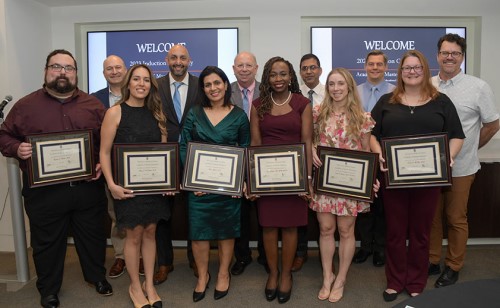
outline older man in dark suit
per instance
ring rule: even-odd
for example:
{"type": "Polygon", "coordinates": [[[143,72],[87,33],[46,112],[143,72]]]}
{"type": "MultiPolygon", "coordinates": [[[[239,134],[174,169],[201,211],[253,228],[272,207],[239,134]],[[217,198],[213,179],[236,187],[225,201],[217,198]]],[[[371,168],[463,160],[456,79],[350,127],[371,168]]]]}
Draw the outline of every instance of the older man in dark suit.
{"type": "MultiPolygon", "coordinates": [[[[258,68],[256,58],[252,53],[244,51],[239,53],[235,58],[233,67],[234,75],[238,81],[231,83],[232,94],[231,99],[233,104],[243,109],[250,118],[250,108],[253,100],[259,97],[260,92],[259,90],[260,82],[256,81],[255,78],[258,68]]],[[[235,253],[236,261],[230,270],[233,275],[239,275],[244,272],[246,266],[252,262],[251,251],[249,247],[250,231],[250,211],[252,202],[244,199],[242,203],[241,212],[241,231],[240,238],[236,239],[234,253],[235,253]]],[[[267,264],[261,238],[263,238],[259,228],[259,243],[258,247],[259,253],[258,262],[267,268],[267,264]]]]}
{"type": "MultiPolygon", "coordinates": [[[[199,103],[200,97],[200,92],[198,82],[198,78],[188,73],[188,68],[190,64],[191,60],[189,53],[186,47],[182,45],[175,45],[169,51],[166,58],[170,71],[167,75],[158,79],[159,92],[167,122],[168,142],[178,142],[185,117],[192,106],[199,103]]],[[[173,250],[171,232],[171,218],[167,221],[162,220],[158,223],[156,233],[157,251],[158,269],[154,276],[154,284],[159,284],[167,280],[168,273],[173,272],[173,250]]],[[[181,193],[173,197],[167,197],[168,206],[173,210],[174,204],[185,204],[187,200],[185,193],[181,193]]],[[[197,270],[192,253],[190,240],[188,243],[188,257],[190,266],[193,270],[196,277],[197,275],[197,270]]]]}

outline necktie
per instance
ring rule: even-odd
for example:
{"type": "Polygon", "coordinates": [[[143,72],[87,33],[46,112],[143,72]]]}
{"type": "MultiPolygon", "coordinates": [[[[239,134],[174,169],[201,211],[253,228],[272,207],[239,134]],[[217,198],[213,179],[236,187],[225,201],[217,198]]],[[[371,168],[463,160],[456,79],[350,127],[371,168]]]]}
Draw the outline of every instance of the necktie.
{"type": "Polygon", "coordinates": [[[313,104],[313,99],[314,89],[313,91],[312,89],[308,91],[308,97],[310,101],[311,104],[313,104]]]}
{"type": "Polygon", "coordinates": [[[365,106],[366,111],[371,111],[375,105],[377,101],[376,96],[377,87],[373,87],[372,86],[370,95],[368,101],[368,102],[365,106]]]}
{"type": "Polygon", "coordinates": [[[247,116],[250,112],[249,108],[248,93],[249,90],[247,88],[243,88],[245,89],[242,89],[243,96],[243,100],[242,105],[243,105],[243,109],[247,114],[247,116]]]}
{"type": "Polygon", "coordinates": [[[174,107],[178,120],[179,124],[180,123],[182,118],[181,101],[179,90],[179,87],[184,83],[180,82],[174,82],[175,90],[173,98],[174,107]]]}

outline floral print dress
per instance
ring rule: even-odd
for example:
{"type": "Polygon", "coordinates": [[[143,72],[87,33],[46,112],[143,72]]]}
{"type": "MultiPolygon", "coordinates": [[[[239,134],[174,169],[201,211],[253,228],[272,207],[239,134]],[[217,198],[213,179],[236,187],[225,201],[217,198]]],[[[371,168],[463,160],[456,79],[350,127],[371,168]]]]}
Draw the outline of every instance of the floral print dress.
{"type": "MultiPolygon", "coordinates": [[[[325,126],[325,130],[320,133],[318,145],[344,149],[358,150],[362,150],[361,136],[356,139],[350,138],[346,133],[347,117],[344,112],[339,114],[334,114],[329,119],[325,126]]],[[[317,212],[322,212],[331,213],[340,216],[357,216],[358,213],[368,212],[370,208],[370,203],[358,201],[352,199],[319,194],[316,193],[312,201],[309,206],[313,210],[317,212]]],[[[366,112],[364,122],[361,128],[361,135],[370,133],[375,124],[369,112],[366,112]]],[[[319,105],[313,109],[313,121],[316,128],[317,122],[319,114],[319,105]]]]}

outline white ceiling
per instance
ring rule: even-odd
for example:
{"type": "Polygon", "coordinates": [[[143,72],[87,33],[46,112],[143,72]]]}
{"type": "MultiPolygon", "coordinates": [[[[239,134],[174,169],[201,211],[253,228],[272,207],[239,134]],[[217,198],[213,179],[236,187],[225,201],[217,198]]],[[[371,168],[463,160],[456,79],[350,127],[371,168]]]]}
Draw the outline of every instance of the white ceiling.
{"type": "Polygon", "coordinates": [[[90,5],[103,4],[118,4],[130,3],[153,2],[177,1],[187,1],[185,0],[33,0],[50,7],[76,6],[90,5]]]}

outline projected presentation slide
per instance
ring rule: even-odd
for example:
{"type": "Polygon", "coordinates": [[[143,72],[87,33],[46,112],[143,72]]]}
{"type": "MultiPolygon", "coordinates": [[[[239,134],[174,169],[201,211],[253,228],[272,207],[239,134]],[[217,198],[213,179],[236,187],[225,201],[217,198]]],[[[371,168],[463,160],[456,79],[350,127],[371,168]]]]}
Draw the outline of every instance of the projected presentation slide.
{"type": "MultiPolygon", "coordinates": [[[[455,33],[465,38],[467,28],[425,27],[311,27],[311,47],[312,53],[316,54],[320,60],[324,72],[328,72],[332,68],[343,67],[349,69],[358,84],[366,82],[366,74],[364,68],[364,64],[367,53],[373,50],[382,50],[388,57],[388,70],[386,74],[386,80],[392,83],[396,83],[397,77],[397,69],[401,57],[406,51],[415,49],[420,51],[427,57],[431,70],[431,75],[436,75],[439,70],[436,58],[437,54],[437,43],[440,37],[448,33],[455,33]]],[[[321,82],[325,83],[328,74],[322,73],[321,82]]],[[[465,73],[465,58],[461,68],[465,73]]]]}
{"type": "Polygon", "coordinates": [[[198,75],[206,66],[211,65],[219,66],[228,76],[231,81],[236,81],[232,72],[232,65],[238,50],[238,28],[233,28],[213,29],[191,29],[157,30],[114,31],[100,32],[87,32],[88,74],[88,92],[92,93],[106,87],[107,83],[103,76],[103,62],[108,55],[118,55],[123,59],[127,68],[135,64],[146,64],[151,68],[157,78],[166,75],[169,69],[165,59],[168,52],[172,46],[179,44],[186,46],[192,59],[188,71],[194,75],[198,75]]]}

